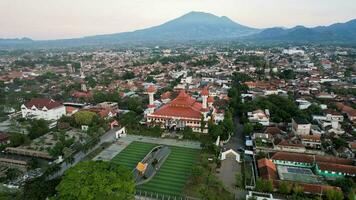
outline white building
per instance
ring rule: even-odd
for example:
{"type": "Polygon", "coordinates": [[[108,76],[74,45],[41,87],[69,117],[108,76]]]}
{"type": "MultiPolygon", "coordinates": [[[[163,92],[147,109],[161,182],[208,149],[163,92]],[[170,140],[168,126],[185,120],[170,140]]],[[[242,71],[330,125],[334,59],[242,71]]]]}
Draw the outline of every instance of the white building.
{"type": "Polygon", "coordinates": [[[39,98],[35,98],[30,101],[26,103],[21,106],[22,117],[25,118],[43,119],[46,120],[57,120],[62,116],[66,114],[66,111],[65,106],[58,102],[51,99],[39,98]]]}
{"type": "Polygon", "coordinates": [[[311,102],[301,99],[297,99],[296,101],[298,105],[298,108],[302,110],[306,109],[313,104],[309,103],[311,102]]]}
{"type": "Polygon", "coordinates": [[[296,54],[303,55],[306,53],[302,50],[296,49],[297,48],[293,48],[291,49],[284,49],[282,53],[285,54],[291,55],[296,54]]]}
{"type": "Polygon", "coordinates": [[[265,126],[268,126],[269,124],[269,122],[270,114],[268,109],[264,110],[266,111],[258,110],[252,112],[248,112],[248,120],[252,123],[259,123],[265,126]]]}

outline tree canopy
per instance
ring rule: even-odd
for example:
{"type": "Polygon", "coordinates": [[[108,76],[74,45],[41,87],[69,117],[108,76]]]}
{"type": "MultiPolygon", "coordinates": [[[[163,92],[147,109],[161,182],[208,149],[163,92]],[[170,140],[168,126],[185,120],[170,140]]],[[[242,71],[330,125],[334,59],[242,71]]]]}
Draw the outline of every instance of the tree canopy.
{"type": "Polygon", "coordinates": [[[90,125],[93,121],[93,120],[96,115],[96,113],[88,111],[81,111],[76,113],[75,112],[74,116],[76,123],[80,125],[90,125]]]}
{"type": "Polygon", "coordinates": [[[119,165],[113,163],[101,161],[89,161],[87,162],[82,162],[67,170],[61,182],[56,188],[58,195],[53,199],[62,200],[85,200],[106,199],[127,200],[134,199],[134,192],[135,186],[132,174],[129,170],[119,165]]]}
{"type": "Polygon", "coordinates": [[[32,120],[31,125],[28,130],[29,132],[28,136],[29,136],[30,139],[34,139],[43,135],[49,132],[49,128],[47,122],[45,120],[41,119],[37,120],[32,120]]]}

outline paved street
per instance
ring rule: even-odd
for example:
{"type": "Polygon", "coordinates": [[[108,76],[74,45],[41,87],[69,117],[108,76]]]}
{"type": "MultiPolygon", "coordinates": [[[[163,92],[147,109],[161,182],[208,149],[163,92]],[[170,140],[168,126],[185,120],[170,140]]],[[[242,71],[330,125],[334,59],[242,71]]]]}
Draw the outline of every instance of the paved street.
{"type": "Polygon", "coordinates": [[[239,122],[239,118],[237,117],[235,117],[234,120],[235,129],[235,133],[230,139],[228,143],[223,146],[224,148],[228,149],[232,149],[236,151],[239,148],[244,148],[245,146],[245,140],[243,132],[243,125],[239,122]]]}
{"type": "MultiPolygon", "coordinates": [[[[247,191],[238,189],[235,186],[235,174],[237,173],[241,173],[241,164],[236,161],[234,157],[228,156],[227,157],[227,158],[221,162],[220,174],[218,172],[217,176],[224,184],[227,188],[227,189],[233,193],[234,193],[236,199],[244,199],[246,195],[247,191]]],[[[235,150],[236,151],[240,148],[245,148],[245,137],[243,133],[243,126],[240,122],[239,118],[235,116],[234,121],[235,129],[235,133],[230,139],[228,143],[223,146],[226,150],[231,149],[235,150]]]]}

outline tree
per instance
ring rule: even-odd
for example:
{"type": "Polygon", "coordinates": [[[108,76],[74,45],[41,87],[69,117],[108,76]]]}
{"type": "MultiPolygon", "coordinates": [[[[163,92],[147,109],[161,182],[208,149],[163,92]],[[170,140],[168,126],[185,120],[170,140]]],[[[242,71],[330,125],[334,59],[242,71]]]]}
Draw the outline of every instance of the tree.
{"type": "Polygon", "coordinates": [[[256,187],[255,188],[257,191],[262,192],[264,187],[264,183],[262,179],[258,178],[256,182],[256,187]]]}
{"type": "Polygon", "coordinates": [[[236,186],[240,188],[242,188],[244,185],[243,177],[242,177],[241,173],[236,173],[235,176],[236,186]]]}
{"type": "Polygon", "coordinates": [[[194,183],[199,183],[199,182],[203,175],[203,170],[202,166],[196,166],[192,168],[192,179],[194,183]]]}
{"type": "Polygon", "coordinates": [[[46,180],[45,176],[42,176],[37,178],[27,181],[23,187],[22,198],[20,199],[32,200],[45,199],[48,197],[52,196],[56,193],[55,188],[59,183],[61,179],[46,180]]]}
{"type": "Polygon", "coordinates": [[[281,182],[281,184],[279,186],[279,192],[283,194],[290,194],[292,190],[292,186],[287,182],[281,182]]]}
{"type": "Polygon", "coordinates": [[[91,125],[95,116],[96,116],[96,113],[88,111],[82,111],[75,113],[74,116],[76,123],[80,125],[91,125]]]}
{"type": "Polygon", "coordinates": [[[300,196],[302,193],[303,195],[304,189],[303,187],[299,185],[295,185],[292,190],[294,192],[292,193],[298,196],[300,196]]]}
{"type": "Polygon", "coordinates": [[[200,127],[202,134],[205,128],[206,124],[206,123],[204,119],[206,118],[202,115],[201,116],[201,120],[200,124],[201,122],[201,127],[200,127]]]}
{"type": "Polygon", "coordinates": [[[29,132],[28,136],[29,136],[30,139],[34,139],[39,137],[49,132],[49,129],[48,124],[45,120],[41,119],[38,120],[34,119],[33,121],[32,119],[31,125],[28,130],[29,132]]]}
{"type": "Polygon", "coordinates": [[[264,184],[264,192],[273,192],[273,184],[272,180],[266,180],[264,184]]]}
{"type": "Polygon", "coordinates": [[[131,111],[127,113],[126,113],[120,117],[120,123],[124,126],[129,128],[133,128],[138,126],[138,117],[136,113],[132,111],[131,111]]]}
{"type": "Polygon", "coordinates": [[[187,126],[186,126],[183,131],[183,138],[186,139],[190,139],[193,135],[194,134],[192,128],[191,128],[187,126]]]}
{"type": "Polygon", "coordinates": [[[348,199],[350,200],[354,200],[355,198],[355,193],[356,192],[352,191],[348,194],[348,199]]]}
{"type": "Polygon", "coordinates": [[[295,72],[293,70],[289,69],[285,70],[281,72],[278,74],[279,78],[287,80],[290,79],[294,79],[295,77],[295,72]]]}
{"type": "Polygon", "coordinates": [[[15,147],[19,146],[28,142],[29,142],[29,140],[25,134],[17,133],[12,133],[10,136],[10,146],[15,147]]]}
{"type": "Polygon", "coordinates": [[[122,77],[123,80],[131,79],[135,78],[135,74],[133,72],[129,71],[128,71],[124,73],[122,77]]]}
{"type": "Polygon", "coordinates": [[[253,125],[250,123],[245,123],[243,129],[243,133],[246,135],[250,135],[253,131],[253,125]]]}
{"type": "Polygon", "coordinates": [[[270,180],[265,180],[258,178],[256,182],[256,190],[260,192],[272,192],[273,190],[273,182],[270,180]]]}
{"type": "Polygon", "coordinates": [[[9,168],[6,172],[6,179],[8,180],[12,180],[19,176],[20,174],[21,176],[21,171],[19,169],[13,168],[9,168]]]}
{"type": "Polygon", "coordinates": [[[58,195],[53,199],[64,200],[88,200],[101,199],[134,200],[134,195],[135,185],[132,174],[129,170],[120,165],[109,162],[99,161],[87,161],[85,162],[81,162],[75,166],[67,170],[61,182],[56,188],[58,195]]]}
{"type": "Polygon", "coordinates": [[[35,169],[40,167],[40,165],[39,161],[35,158],[31,158],[28,163],[29,169],[35,169]]]}
{"type": "Polygon", "coordinates": [[[328,190],[327,189],[326,194],[327,200],[343,200],[344,198],[344,196],[342,192],[338,190],[332,189],[328,190]]]}
{"type": "Polygon", "coordinates": [[[355,184],[353,180],[354,179],[348,178],[337,178],[337,179],[331,182],[331,185],[335,186],[340,187],[342,191],[346,194],[349,194],[353,192],[351,191],[355,188],[355,184]]]}

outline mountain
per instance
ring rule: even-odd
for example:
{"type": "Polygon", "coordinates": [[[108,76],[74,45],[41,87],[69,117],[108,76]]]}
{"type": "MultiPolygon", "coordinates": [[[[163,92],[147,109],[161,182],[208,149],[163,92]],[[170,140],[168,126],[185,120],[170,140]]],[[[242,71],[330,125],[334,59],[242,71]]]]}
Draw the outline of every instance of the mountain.
{"type": "Polygon", "coordinates": [[[84,39],[89,40],[132,41],[138,42],[153,41],[181,41],[204,40],[227,39],[250,35],[260,31],[257,29],[241,25],[224,16],[223,17],[219,17],[212,14],[201,12],[191,12],[176,19],[167,22],[161,25],[145,29],[129,32],[115,34],[86,37],[84,39]]]}
{"type": "Polygon", "coordinates": [[[247,37],[248,39],[253,40],[269,42],[284,42],[315,43],[356,43],[356,19],[343,23],[339,23],[333,24],[329,26],[321,26],[309,28],[302,26],[298,26],[288,29],[276,28],[272,28],[266,29],[256,34],[247,37]]]}
{"type": "Polygon", "coordinates": [[[16,43],[29,42],[33,42],[33,40],[29,38],[23,37],[25,38],[18,38],[4,39],[0,38],[0,43],[16,43]]]}
{"type": "Polygon", "coordinates": [[[302,26],[297,26],[293,28],[275,27],[276,28],[259,29],[253,28],[239,24],[224,16],[220,17],[208,13],[200,12],[190,12],[180,17],[167,22],[161,25],[135,31],[111,34],[84,37],[80,38],[57,40],[32,40],[28,38],[16,39],[0,39],[0,48],[17,47],[62,47],[77,46],[100,45],[112,45],[126,43],[140,43],[175,42],[210,41],[219,40],[233,40],[259,42],[261,43],[270,42],[318,43],[356,44],[356,19],[343,23],[338,23],[327,26],[321,26],[310,28],[302,26]]]}

